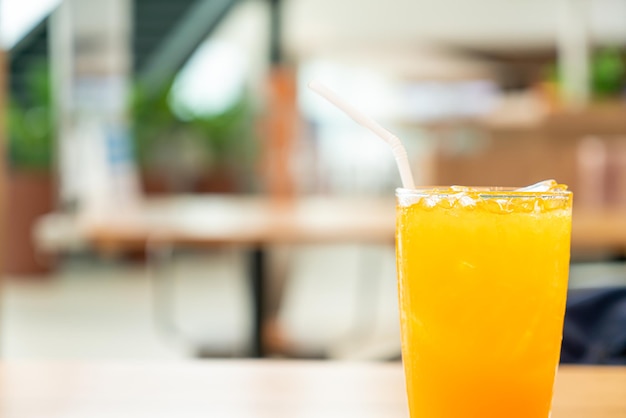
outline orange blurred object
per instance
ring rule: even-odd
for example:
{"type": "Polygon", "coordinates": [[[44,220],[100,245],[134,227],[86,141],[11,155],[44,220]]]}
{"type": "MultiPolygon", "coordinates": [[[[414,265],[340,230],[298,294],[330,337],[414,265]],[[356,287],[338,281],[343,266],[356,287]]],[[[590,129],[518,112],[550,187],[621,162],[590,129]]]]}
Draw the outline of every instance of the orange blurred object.
{"type": "Polygon", "coordinates": [[[45,173],[12,173],[8,176],[6,188],[6,200],[5,208],[7,215],[7,220],[4,238],[4,265],[6,274],[18,276],[42,276],[51,271],[53,260],[48,256],[38,253],[34,241],[33,226],[38,218],[53,211],[54,205],[55,186],[51,176],[45,173]]]}
{"type": "Polygon", "coordinates": [[[281,199],[293,197],[295,190],[294,180],[291,165],[296,129],[297,110],[296,105],[296,82],[294,69],[284,66],[279,66],[271,69],[268,82],[268,113],[264,124],[265,130],[262,160],[262,167],[266,190],[271,197],[281,199]]]}

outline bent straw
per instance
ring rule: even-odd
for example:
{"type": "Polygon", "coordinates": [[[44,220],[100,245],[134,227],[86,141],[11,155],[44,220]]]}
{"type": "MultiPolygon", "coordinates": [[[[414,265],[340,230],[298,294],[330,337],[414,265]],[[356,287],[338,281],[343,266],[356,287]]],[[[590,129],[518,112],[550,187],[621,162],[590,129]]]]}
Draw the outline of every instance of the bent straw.
{"type": "Polygon", "coordinates": [[[384,128],[375,121],[362,113],[346,102],[327,87],[318,81],[314,80],[308,83],[309,88],[324,98],[351,117],[354,121],[370,130],[390,145],[391,149],[396,161],[404,189],[415,189],[414,182],[408,159],[406,150],[399,138],[384,128]]]}

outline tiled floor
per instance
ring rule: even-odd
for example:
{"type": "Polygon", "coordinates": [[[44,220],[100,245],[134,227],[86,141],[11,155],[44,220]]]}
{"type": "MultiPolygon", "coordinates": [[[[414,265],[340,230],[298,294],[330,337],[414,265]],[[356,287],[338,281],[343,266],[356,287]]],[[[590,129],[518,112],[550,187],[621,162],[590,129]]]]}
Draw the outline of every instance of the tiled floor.
{"type": "MultiPolygon", "coordinates": [[[[241,354],[246,346],[249,329],[249,292],[245,276],[245,258],[237,250],[178,256],[171,272],[176,282],[177,320],[187,337],[184,341],[165,336],[154,327],[151,282],[142,266],[114,263],[72,263],[51,277],[38,280],[7,280],[4,292],[2,354],[5,358],[61,358],[134,359],[181,359],[193,353],[188,342],[200,343],[210,351],[227,354],[241,354]]],[[[280,320],[290,341],[306,351],[324,350],[339,357],[360,355],[357,346],[363,353],[364,341],[371,340],[369,351],[388,350],[390,340],[393,350],[398,340],[393,249],[352,246],[314,247],[290,252],[288,271],[292,278],[287,285],[280,320]]]]}
{"type": "MultiPolygon", "coordinates": [[[[192,352],[187,342],[166,337],[155,329],[152,316],[151,283],[142,266],[107,262],[92,264],[81,262],[69,264],[51,278],[36,281],[10,280],[5,283],[2,320],[2,355],[7,358],[178,360],[188,357],[192,352]]],[[[287,270],[291,278],[286,289],[280,319],[290,341],[307,352],[323,350],[331,356],[341,358],[385,358],[398,351],[398,330],[393,249],[384,247],[334,246],[289,250],[287,270]]],[[[176,280],[177,320],[190,340],[216,352],[238,354],[245,348],[249,327],[249,293],[245,277],[245,258],[234,250],[182,256],[173,265],[173,276],[176,280]]],[[[569,281],[573,287],[598,286],[617,284],[626,285],[626,263],[594,264],[573,265],[569,281]]]]}

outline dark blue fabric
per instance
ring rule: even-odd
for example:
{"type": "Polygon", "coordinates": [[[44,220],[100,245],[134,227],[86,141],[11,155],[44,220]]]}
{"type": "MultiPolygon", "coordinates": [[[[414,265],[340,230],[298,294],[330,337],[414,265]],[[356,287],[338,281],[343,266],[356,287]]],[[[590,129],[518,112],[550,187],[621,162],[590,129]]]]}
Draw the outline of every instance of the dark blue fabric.
{"type": "Polygon", "coordinates": [[[616,287],[612,288],[590,289],[578,289],[569,291],[565,317],[561,358],[561,363],[592,364],[626,364],[626,287],[616,287]]]}

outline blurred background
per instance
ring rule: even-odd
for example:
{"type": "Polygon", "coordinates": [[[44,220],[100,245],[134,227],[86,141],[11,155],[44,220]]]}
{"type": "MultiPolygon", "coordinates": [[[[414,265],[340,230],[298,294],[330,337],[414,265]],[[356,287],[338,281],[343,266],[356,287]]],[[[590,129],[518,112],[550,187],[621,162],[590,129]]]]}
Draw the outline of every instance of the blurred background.
{"type": "Polygon", "coordinates": [[[386,202],[393,217],[393,192],[400,183],[394,160],[385,144],[305,88],[308,81],[317,77],[404,140],[418,185],[448,184],[522,186],[553,177],[575,192],[575,225],[570,282],[572,289],[626,286],[626,143],[626,2],[619,0],[394,0],[385,2],[370,0],[0,0],[0,73],[3,114],[3,285],[0,341],[3,358],[158,359],[250,355],[251,329],[259,327],[266,356],[386,360],[400,358],[392,228],[373,240],[337,236],[322,243],[299,240],[221,238],[202,245],[167,246],[167,258],[151,252],[145,240],[162,219],[177,219],[211,235],[216,228],[204,222],[247,224],[230,209],[244,210],[243,197],[258,202],[298,202],[306,198],[386,202]],[[261,296],[250,279],[261,271],[265,288],[261,296]],[[257,309],[264,310],[259,326],[257,309]]]}

